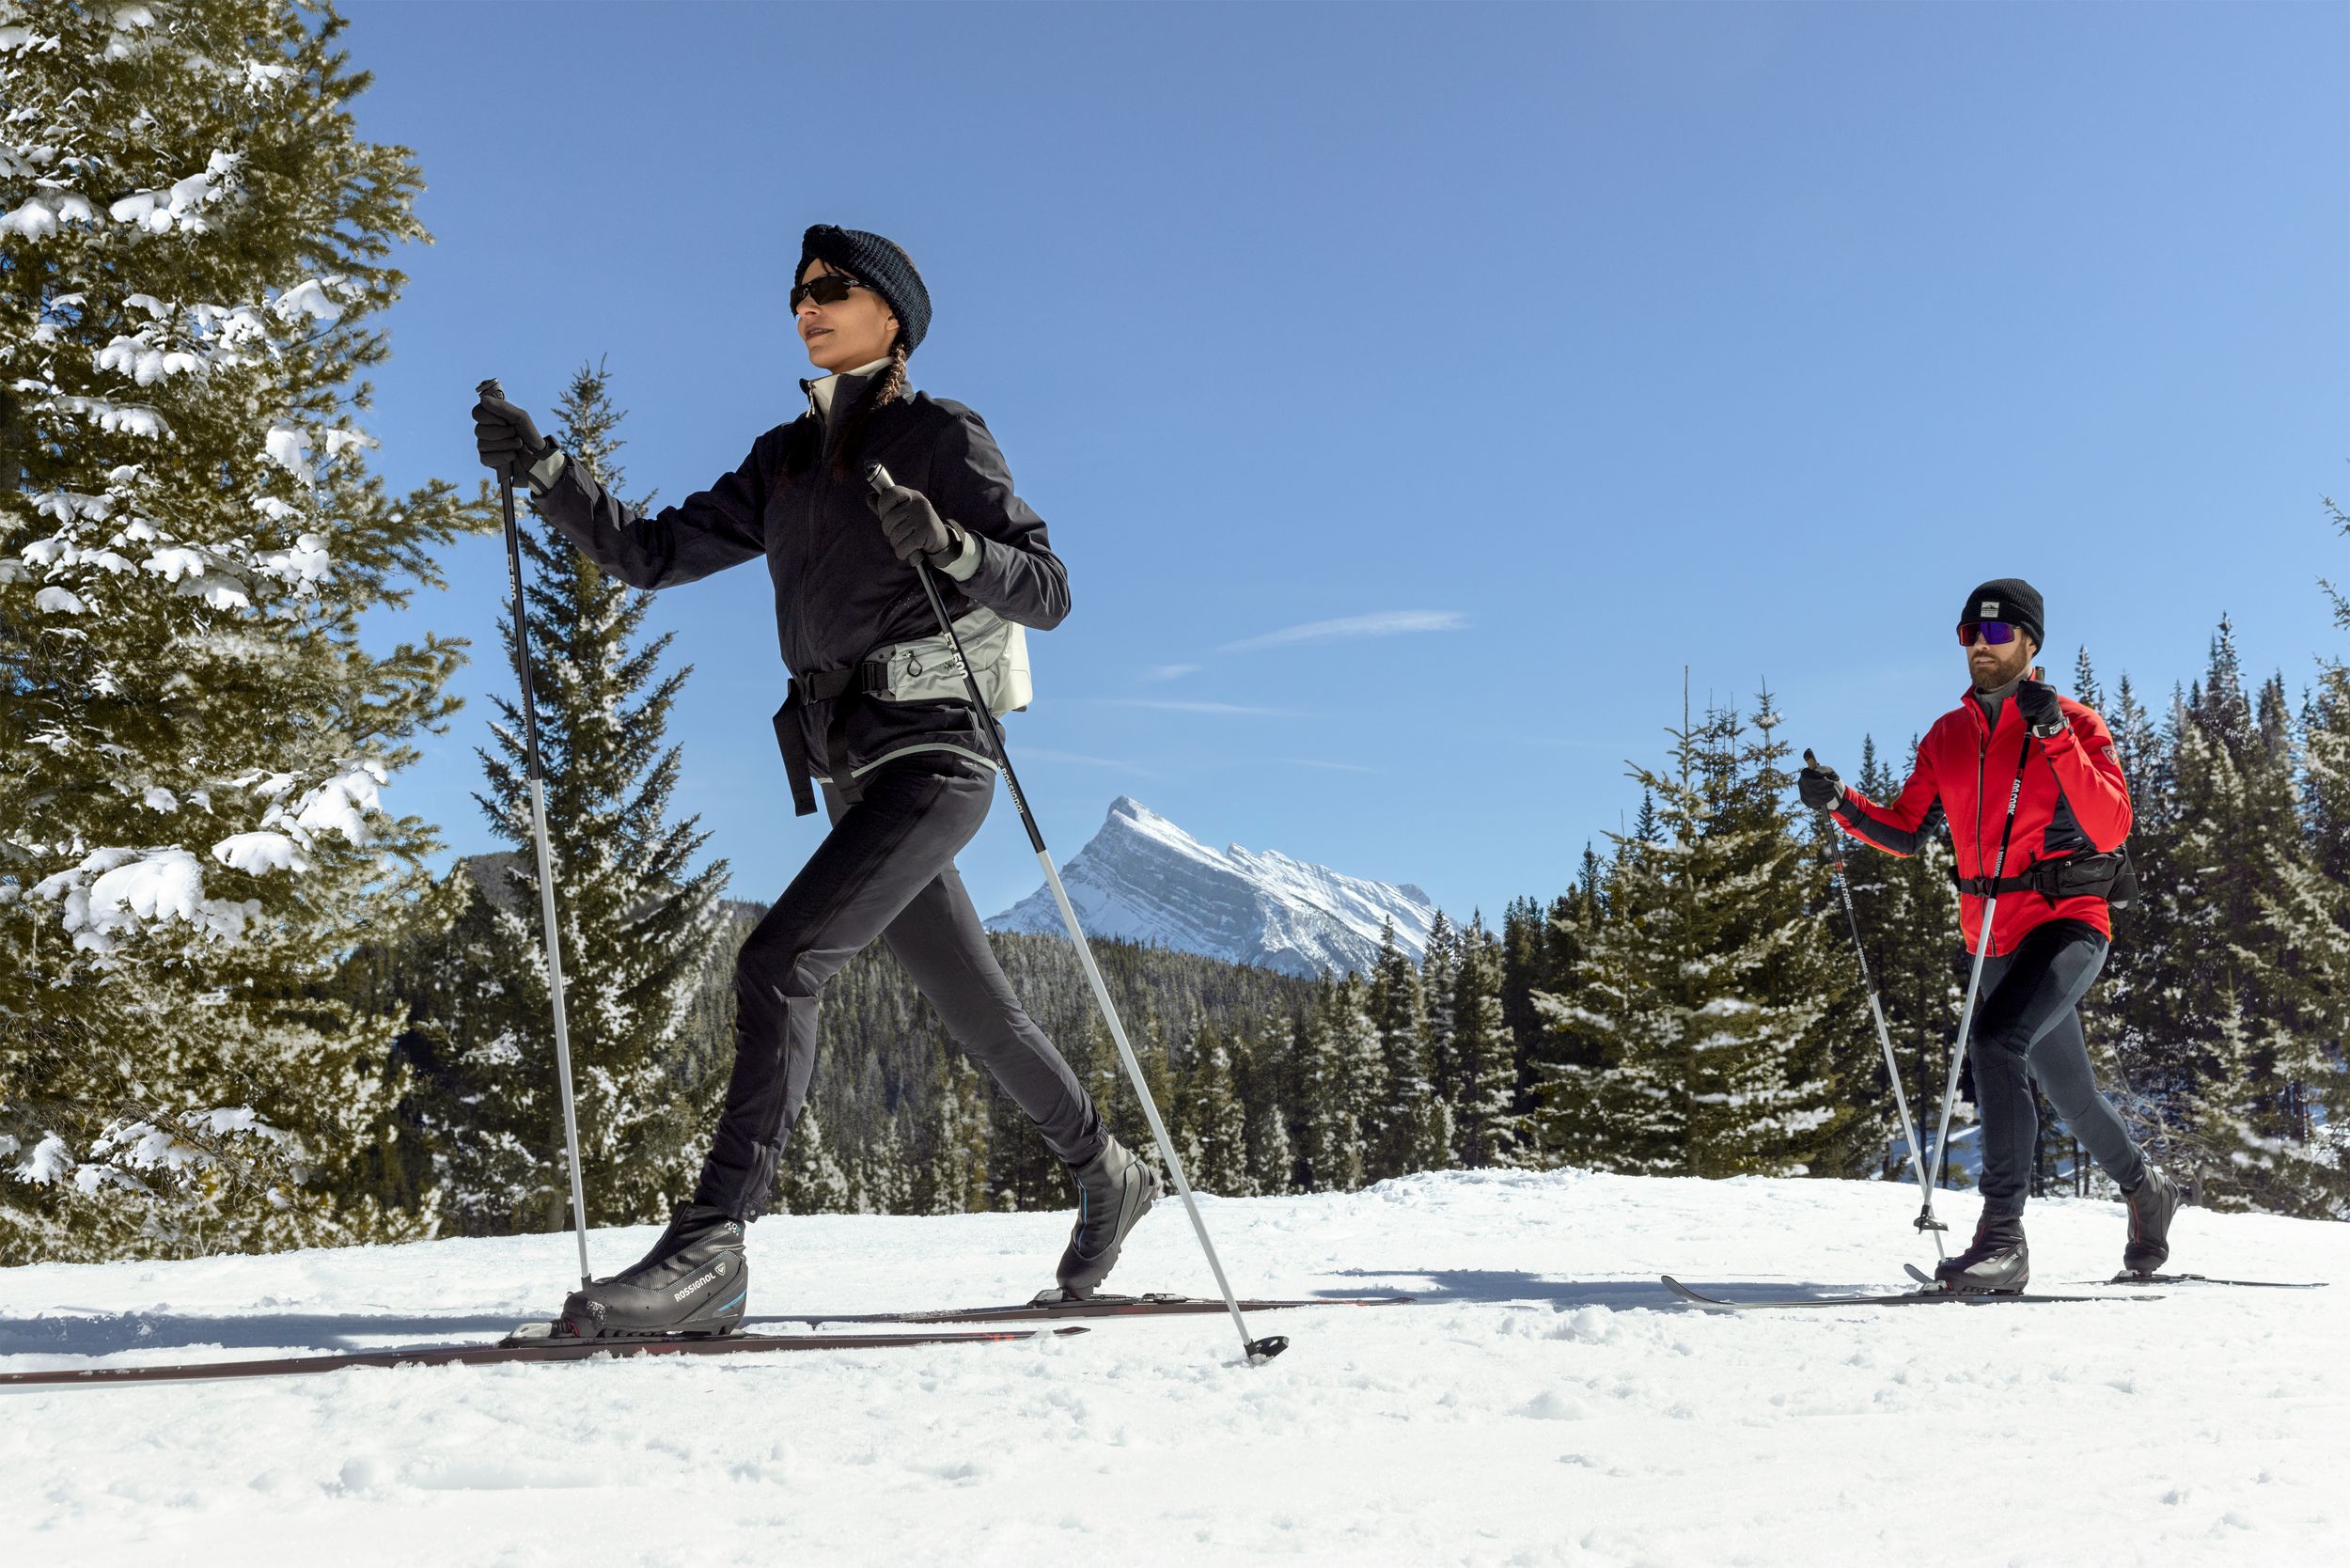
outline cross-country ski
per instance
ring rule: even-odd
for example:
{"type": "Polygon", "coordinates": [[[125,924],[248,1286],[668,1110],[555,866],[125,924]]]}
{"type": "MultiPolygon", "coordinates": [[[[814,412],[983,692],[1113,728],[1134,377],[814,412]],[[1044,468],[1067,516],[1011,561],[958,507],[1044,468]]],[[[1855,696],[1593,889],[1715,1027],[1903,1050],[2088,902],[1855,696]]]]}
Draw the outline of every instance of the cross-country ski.
{"type": "Polygon", "coordinates": [[[2087,1303],[2104,1299],[2092,1296],[2034,1294],[2021,1291],[1992,1292],[1950,1290],[1937,1283],[1924,1289],[1903,1292],[1840,1294],[1802,1294],[1728,1297],[1701,1292],[1668,1275],[1661,1279],[1677,1298],[1694,1307],[1716,1311],[1740,1311],[1764,1309],[1868,1308],[1911,1305],[1966,1305],[2087,1303]]]}
{"type": "Polygon", "coordinates": [[[664,1356],[726,1356],[832,1351],[862,1351],[1019,1341],[1040,1333],[1074,1334],[1085,1328],[1073,1326],[1039,1330],[964,1333],[913,1333],[846,1335],[732,1335],[634,1340],[556,1340],[538,1334],[518,1335],[495,1343],[428,1345],[403,1349],[263,1358],[0,1372],[0,1388],[117,1387],[136,1384],[209,1382],[320,1375],[360,1369],[393,1370],[581,1362],[664,1356]]]}
{"type": "Polygon", "coordinates": [[[2254,1289],[2311,1290],[2328,1288],[2328,1281],[2289,1281],[2228,1278],[2194,1274],[2137,1274],[2123,1273],[2101,1282],[2108,1285],[2139,1287],[2157,1286],[2206,1286],[2254,1289]]]}

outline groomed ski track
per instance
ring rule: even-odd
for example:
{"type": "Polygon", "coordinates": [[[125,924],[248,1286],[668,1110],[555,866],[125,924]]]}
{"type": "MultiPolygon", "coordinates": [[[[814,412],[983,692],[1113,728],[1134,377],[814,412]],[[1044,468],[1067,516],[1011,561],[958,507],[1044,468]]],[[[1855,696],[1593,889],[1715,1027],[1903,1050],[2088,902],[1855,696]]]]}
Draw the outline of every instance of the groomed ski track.
{"type": "MultiPolygon", "coordinates": [[[[1281,1313],[1266,1320],[1293,1348],[1270,1367],[1243,1368],[1220,1313],[1111,1319],[1074,1338],[772,1356],[666,1356],[585,1365],[361,1369],[325,1378],[0,1393],[0,1559],[33,1563],[680,1564],[1108,1561],[1143,1564],[1817,1565],[1915,1561],[1920,1524],[1998,1496],[2002,1564],[2342,1562],[2350,1517],[2338,1480],[2350,1460],[2350,1325],[2336,1291],[2182,1290],[2040,1309],[1704,1312],[1676,1302],[1658,1276],[1738,1293],[1899,1292],[1904,1262],[1931,1265],[1903,1184],[1755,1180],[1717,1183],[1496,1171],[1412,1178],[1359,1193],[1204,1203],[1239,1290],[1255,1297],[1416,1296],[1406,1308],[1281,1313]]],[[[553,1306],[576,1265],[568,1235],[263,1257],[0,1270],[0,1372],[375,1348],[497,1335],[553,1306]]],[[[1065,1215],[773,1218],[752,1229],[753,1311],[864,1313],[1026,1300],[1060,1249],[1065,1215]]],[[[2240,1279],[2350,1280],[2350,1227],[2185,1211],[2170,1268],[2240,1279]]],[[[2123,1223],[2118,1203],[2036,1202],[2029,1216],[2035,1269],[2071,1294],[2117,1267],[2123,1223]]],[[[1198,1294],[1209,1287],[1187,1229],[1172,1212],[1141,1226],[1112,1285],[1198,1294]]],[[[591,1238],[598,1267],[628,1261],[652,1238],[650,1227],[591,1238]]],[[[1970,1194],[1945,1200],[1954,1231],[1972,1224],[1970,1194]]]]}

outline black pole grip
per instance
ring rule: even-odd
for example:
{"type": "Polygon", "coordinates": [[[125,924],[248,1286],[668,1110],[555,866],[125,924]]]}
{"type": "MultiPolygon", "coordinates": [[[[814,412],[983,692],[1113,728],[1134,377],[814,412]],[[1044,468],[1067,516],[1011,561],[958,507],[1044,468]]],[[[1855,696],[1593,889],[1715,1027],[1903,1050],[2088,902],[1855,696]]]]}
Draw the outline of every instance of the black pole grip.
{"type": "Polygon", "coordinates": [[[504,395],[498,380],[491,377],[479,383],[477,387],[478,396],[483,398],[496,398],[503,400],[504,395]]]}

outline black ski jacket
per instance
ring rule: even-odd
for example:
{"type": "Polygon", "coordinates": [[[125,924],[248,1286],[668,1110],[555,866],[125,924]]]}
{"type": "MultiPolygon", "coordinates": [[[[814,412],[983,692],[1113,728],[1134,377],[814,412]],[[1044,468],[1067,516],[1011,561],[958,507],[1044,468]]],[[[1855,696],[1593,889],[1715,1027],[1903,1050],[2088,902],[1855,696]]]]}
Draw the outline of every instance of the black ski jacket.
{"type": "MultiPolygon", "coordinates": [[[[861,464],[877,461],[979,541],[979,558],[967,579],[932,573],[951,617],[981,604],[1011,621],[1047,631],[1070,610],[1066,568],[1050,547],[1045,523],[1016,494],[1003,457],[981,418],[964,405],[917,393],[870,410],[852,473],[839,473],[833,447],[846,422],[836,416],[824,435],[823,457],[796,476],[786,475],[784,454],[795,434],[809,441],[823,425],[814,410],[759,437],[741,467],[704,490],[647,518],[614,496],[576,462],[568,462],[534,504],[544,518],[620,580],[643,589],[671,588],[764,555],[773,583],[781,655],[791,676],[805,678],[849,670],[884,646],[936,635],[938,627],[911,564],[896,558],[868,501],[861,464]]],[[[833,778],[853,800],[856,776],[909,752],[945,749],[994,764],[993,743],[967,703],[896,703],[850,693],[836,698],[789,702],[775,722],[791,772],[795,741],[815,775],[833,778]]],[[[870,383],[843,376],[835,398],[838,416],[863,397],[870,383]]],[[[804,777],[792,777],[798,814],[814,810],[804,777]]]]}

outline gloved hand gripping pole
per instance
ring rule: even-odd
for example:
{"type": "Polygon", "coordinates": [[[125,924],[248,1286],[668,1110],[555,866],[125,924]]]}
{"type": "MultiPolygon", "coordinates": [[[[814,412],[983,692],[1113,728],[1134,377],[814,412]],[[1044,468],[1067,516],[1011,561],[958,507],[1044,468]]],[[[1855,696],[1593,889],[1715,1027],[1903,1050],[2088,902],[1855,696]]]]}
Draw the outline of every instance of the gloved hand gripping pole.
{"type": "MultiPolygon", "coordinates": [[[[568,1037],[551,847],[546,823],[542,771],[538,743],[522,565],[511,473],[500,474],[504,528],[511,587],[516,665],[521,685],[527,776],[543,920],[544,941],[569,1166],[570,1187],[583,1288],[592,1282],[586,1242],[587,1223],[568,1037]]],[[[492,378],[478,386],[479,397],[504,399],[499,384],[492,378]]]]}
{"type": "MultiPolygon", "coordinates": [[[[1009,792],[1041,866],[1162,1156],[1167,1167],[1250,1363],[1266,1361],[1288,1347],[1286,1336],[1252,1339],[1198,1209],[1186,1173],[1145,1081],[1142,1071],[1035,819],[1017,780],[1003,736],[992,713],[925,560],[917,554],[911,562],[939,625],[954,650],[974,713],[990,738],[1009,792]]],[[[866,467],[867,483],[877,495],[894,487],[894,480],[880,463],[866,467]]]]}
{"type": "MultiPolygon", "coordinates": [[[[1820,811],[1821,828],[1838,847],[1831,864],[1833,880],[1840,894],[1852,931],[1864,988],[1867,993],[1916,1179],[1919,1184],[1923,1204],[1918,1227],[1933,1235],[1938,1258],[1946,1255],[1941,1237],[1947,1227],[1932,1217],[1933,1186],[1925,1170],[1924,1154],[1906,1098],[1904,1087],[1875,984],[1870,971],[1861,933],[1845,872],[1845,863],[1841,845],[1841,832],[1826,810],[1820,811]]],[[[1817,768],[1816,757],[1807,748],[1803,757],[1808,767],[1817,768]]]]}

